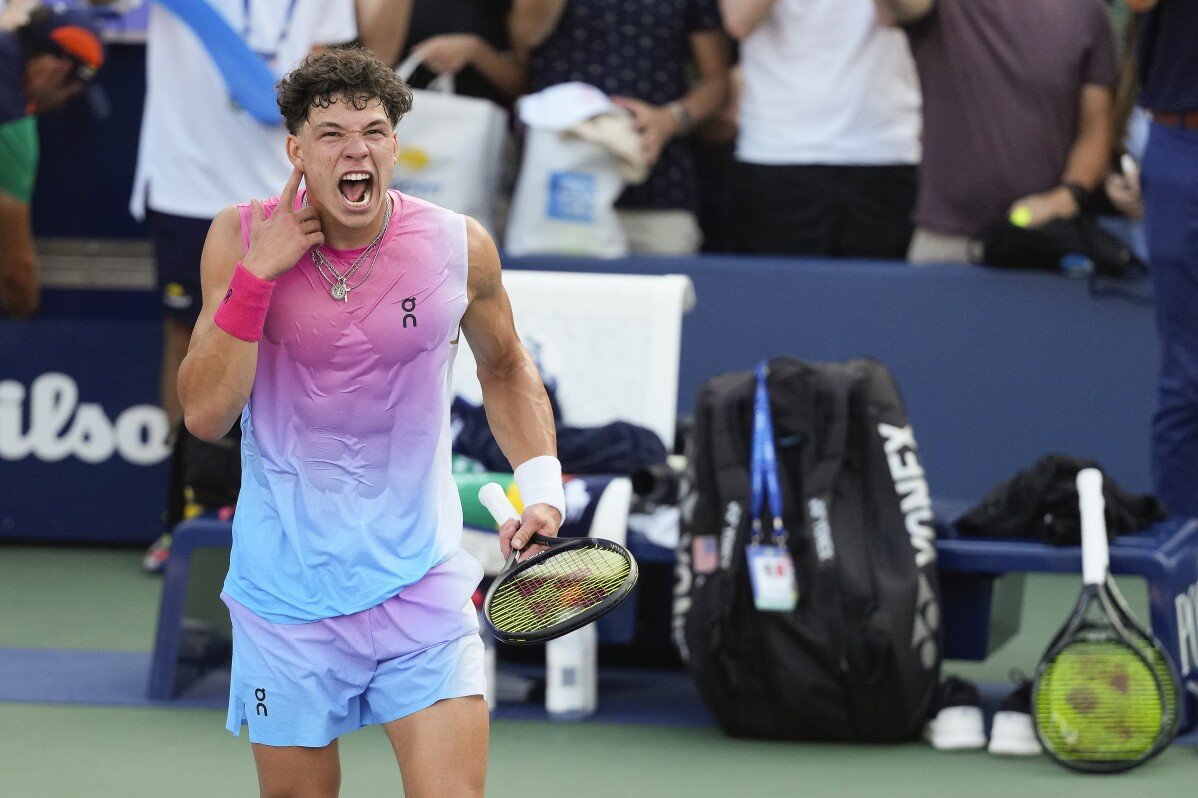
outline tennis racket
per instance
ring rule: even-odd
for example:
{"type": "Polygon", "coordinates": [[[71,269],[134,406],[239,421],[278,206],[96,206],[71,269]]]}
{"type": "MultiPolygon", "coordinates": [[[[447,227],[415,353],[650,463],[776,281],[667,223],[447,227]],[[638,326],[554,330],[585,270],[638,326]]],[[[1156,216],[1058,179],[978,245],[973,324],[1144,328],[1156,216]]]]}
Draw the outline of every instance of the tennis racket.
{"type": "MultiPolygon", "coordinates": [[[[543,642],[562,636],[594,621],[612,609],[628,596],[638,580],[638,566],[627,549],[612,541],[596,538],[557,538],[534,534],[527,544],[545,545],[548,549],[521,560],[518,551],[513,550],[503,570],[492,583],[484,598],[483,613],[491,632],[499,641],[511,644],[527,644],[543,642]]],[[[498,483],[488,483],[479,490],[479,500],[491,513],[498,524],[521,518],[498,483]]]]}
{"type": "Polygon", "coordinates": [[[1097,469],[1084,469],[1077,477],[1081,518],[1084,587],[1072,614],[1050,645],[1037,670],[1032,697],[1035,731],[1046,753],[1058,763],[1083,772],[1112,772],[1130,769],[1157,754],[1175,735],[1178,714],[1176,684],[1170,671],[1163,680],[1150,651],[1157,650],[1167,665],[1169,659],[1150,637],[1128,629],[1126,607],[1120,607],[1107,586],[1108,554],[1101,487],[1102,477],[1097,469]]]}

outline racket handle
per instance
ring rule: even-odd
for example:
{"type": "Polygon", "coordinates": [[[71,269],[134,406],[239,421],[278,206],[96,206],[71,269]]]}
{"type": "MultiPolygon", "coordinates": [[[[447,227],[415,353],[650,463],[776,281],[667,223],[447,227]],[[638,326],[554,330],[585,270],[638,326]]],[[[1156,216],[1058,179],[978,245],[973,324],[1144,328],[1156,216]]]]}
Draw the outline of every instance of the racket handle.
{"type": "Polygon", "coordinates": [[[1102,472],[1094,467],[1080,470],[1076,479],[1079,501],[1081,528],[1084,582],[1088,585],[1098,585],[1105,581],[1109,565],[1109,555],[1105,517],[1105,503],[1102,490],[1103,480],[1102,472]]]}
{"type": "Polygon", "coordinates": [[[501,525],[511,519],[519,520],[521,517],[499,483],[491,482],[484,485],[479,489],[478,498],[481,504],[488,509],[497,524],[501,525]]]}

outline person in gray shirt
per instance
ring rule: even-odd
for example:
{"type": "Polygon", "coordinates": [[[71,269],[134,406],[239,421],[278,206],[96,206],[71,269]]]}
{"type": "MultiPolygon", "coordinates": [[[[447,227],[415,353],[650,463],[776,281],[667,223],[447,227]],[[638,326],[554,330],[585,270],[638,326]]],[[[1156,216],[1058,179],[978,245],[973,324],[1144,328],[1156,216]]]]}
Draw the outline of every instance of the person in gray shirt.
{"type": "Polygon", "coordinates": [[[1105,175],[1111,150],[1111,108],[1116,69],[1114,37],[1103,0],[876,0],[882,13],[906,30],[920,79],[923,98],[923,154],[914,219],[916,228],[908,255],[911,262],[968,262],[975,240],[986,227],[1022,206],[1020,223],[1033,227],[1077,213],[1079,200],[1098,185],[1105,175]]]}

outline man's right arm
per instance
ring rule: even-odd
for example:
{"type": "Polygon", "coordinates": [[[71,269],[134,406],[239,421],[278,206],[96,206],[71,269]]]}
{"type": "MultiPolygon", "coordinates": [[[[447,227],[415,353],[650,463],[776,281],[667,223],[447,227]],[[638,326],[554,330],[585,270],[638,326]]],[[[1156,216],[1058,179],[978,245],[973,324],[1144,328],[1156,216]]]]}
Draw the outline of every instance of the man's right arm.
{"type": "Polygon", "coordinates": [[[235,337],[215,325],[214,316],[224,298],[234,271],[243,254],[241,230],[238,210],[235,206],[224,209],[214,220],[205,242],[201,263],[202,309],[193,331],[188,353],[179,369],[178,389],[187,429],[198,438],[210,441],[219,440],[233,426],[249,398],[256,370],[258,345],[235,337]]]}
{"type": "Polygon", "coordinates": [[[187,429],[200,440],[217,441],[229,431],[248,401],[255,377],[259,340],[265,322],[274,280],[293,267],[308,249],[324,243],[318,212],[313,206],[296,210],[297,191],[304,173],[295,165],[273,213],[267,218],[262,202],[251,200],[249,247],[243,256],[241,222],[237,206],[224,209],[214,220],[205,243],[201,261],[202,312],[195,325],[188,352],[179,369],[178,392],[187,429]]]}
{"type": "Polygon", "coordinates": [[[927,16],[933,9],[936,0],[875,0],[880,20],[885,24],[908,24],[913,23],[927,16]]]}

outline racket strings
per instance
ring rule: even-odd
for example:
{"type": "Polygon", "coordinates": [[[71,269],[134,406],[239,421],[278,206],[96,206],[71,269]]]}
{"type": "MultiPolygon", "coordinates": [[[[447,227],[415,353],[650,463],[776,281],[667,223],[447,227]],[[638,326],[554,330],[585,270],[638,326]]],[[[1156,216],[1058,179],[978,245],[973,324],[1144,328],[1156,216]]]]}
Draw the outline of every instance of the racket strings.
{"type": "Polygon", "coordinates": [[[518,633],[549,628],[586,612],[602,603],[605,599],[619,590],[629,575],[631,566],[624,556],[608,549],[595,547],[571,549],[549,556],[500,585],[492,596],[488,618],[496,629],[509,633],[518,633]]]}
{"type": "Polygon", "coordinates": [[[1132,648],[1115,641],[1078,641],[1067,646],[1046,667],[1041,678],[1035,708],[1037,723],[1048,746],[1061,759],[1105,761],[1137,760],[1152,752],[1165,728],[1168,699],[1152,668],[1143,661],[1132,648]]]}
{"type": "Polygon", "coordinates": [[[1132,615],[1120,593],[1112,584],[1107,587],[1107,596],[1115,606],[1117,615],[1140,653],[1149,664],[1159,681],[1163,695],[1166,725],[1171,725],[1176,716],[1178,699],[1176,684],[1172,668],[1156,641],[1144,631],[1132,615]]]}
{"type": "Polygon", "coordinates": [[[1160,683],[1165,713],[1165,724],[1171,725],[1176,715],[1178,698],[1172,670],[1165,657],[1151,639],[1136,632],[1131,632],[1133,639],[1142,656],[1147,660],[1160,683]]]}

